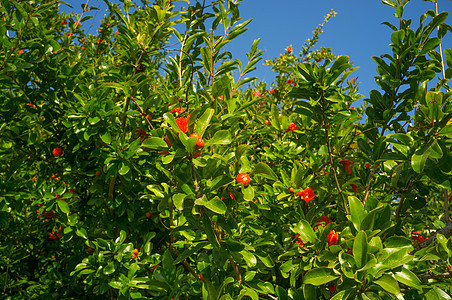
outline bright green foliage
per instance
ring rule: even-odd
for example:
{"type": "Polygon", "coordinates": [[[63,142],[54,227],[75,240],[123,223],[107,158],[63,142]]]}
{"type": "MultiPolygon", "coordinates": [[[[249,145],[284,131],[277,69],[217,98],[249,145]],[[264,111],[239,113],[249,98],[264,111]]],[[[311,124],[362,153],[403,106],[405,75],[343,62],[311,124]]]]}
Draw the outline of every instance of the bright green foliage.
{"type": "Polygon", "coordinates": [[[247,62],[238,61],[227,49],[228,43],[245,32],[250,21],[240,19],[238,1],[216,1],[207,7],[196,1],[177,11],[170,1],[142,1],[141,6],[124,0],[121,6],[107,2],[111,13],[103,19],[97,35],[86,34],[88,16],[58,14],[58,0],[33,1],[2,0],[0,6],[0,226],[0,292],[10,299],[57,298],[174,299],[451,299],[452,229],[448,210],[452,176],[452,116],[450,80],[452,73],[452,50],[438,47],[451,30],[445,13],[425,12],[417,29],[403,17],[403,9],[410,1],[382,1],[395,9],[398,26],[385,22],[391,30],[391,53],[373,58],[377,65],[379,90],[371,91],[361,108],[350,107],[360,96],[356,79],[349,78],[356,69],[346,55],[334,55],[330,49],[312,50],[331,12],[296,57],[291,49],[268,63],[279,74],[270,91],[251,75],[262,56],[257,39],[251,44],[247,62]],[[238,173],[249,173],[252,182],[248,185],[236,181],[238,173]],[[197,138],[188,138],[195,132],[206,142],[197,146],[197,138]],[[51,150],[61,148],[63,153],[57,157],[51,150]]]}

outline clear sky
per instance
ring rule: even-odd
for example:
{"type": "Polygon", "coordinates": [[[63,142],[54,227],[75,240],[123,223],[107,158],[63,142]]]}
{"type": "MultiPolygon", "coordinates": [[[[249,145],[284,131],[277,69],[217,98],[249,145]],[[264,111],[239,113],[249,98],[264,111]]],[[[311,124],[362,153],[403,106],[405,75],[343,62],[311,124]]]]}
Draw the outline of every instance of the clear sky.
{"type": "MultiPolygon", "coordinates": [[[[294,53],[298,53],[305,40],[311,37],[316,26],[323,22],[324,18],[332,8],[337,14],[324,28],[325,32],[321,35],[317,48],[321,46],[331,48],[336,55],[346,54],[355,65],[361,68],[355,72],[354,77],[358,76],[360,91],[366,98],[370,90],[378,88],[373,78],[376,74],[376,65],[371,57],[390,52],[390,36],[392,32],[387,26],[380,24],[385,21],[397,25],[398,21],[394,16],[394,9],[383,4],[378,0],[321,0],[317,1],[297,0],[242,0],[240,7],[240,16],[245,20],[254,19],[248,26],[248,31],[227,46],[234,56],[241,59],[244,64],[246,60],[245,53],[249,50],[254,39],[261,38],[260,49],[265,51],[263,60],[272,59],[283,52],[285,47],[292,44],[294,53]]],[[[405,8],[404,19],[413,19],[412,28],[417,29],[420,15],[430,9],[435,10],[435,3],[418,0],[412,0],[405,8]]],[[[87,21],[86,29],[91,25],[95,28],[100,25],[100,20],[106,12],[106,6],[103,0],[89,0],[89,6],[99,7],[99,11],[89,12],[96,15],[94,19],[87,21]]],[[[270,67],[260,64],[253,75],[270,84],[275,76],[272,72],[270,67]]],[[[452,14],[452,0],[438,0],[438,12],[446,11],[452,14]]],[[[72,6],[74,12],[81,13],[81,4],[87,2],[79,0],[65,0],[72,6]]],[[[452,35],[449,31],[444,38],[443,48],[452,48],[452,35]]],[[[68,11],[73,10],[62,4],[61,10],[68,11]]],[[[445,23],[451,24],[452,16],[449,16],[445,23]]],[[[179,1],[183,5],[185,1],[179,1]]]]}

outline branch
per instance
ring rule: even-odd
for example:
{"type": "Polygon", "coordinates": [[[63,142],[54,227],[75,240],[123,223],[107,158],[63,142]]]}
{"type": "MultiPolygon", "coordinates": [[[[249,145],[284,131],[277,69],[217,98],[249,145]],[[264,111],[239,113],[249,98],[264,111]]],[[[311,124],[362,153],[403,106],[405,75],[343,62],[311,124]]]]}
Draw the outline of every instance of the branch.
{"type": "Polygon", "coordinates": [[[424,248],[428,247],[434,240],[437,234],[441,234],[448,238],[451,236],[452,236],[452,222],[449,222],[444,228],[440,229],[437,231],[425,241],[420,244],[419,245],[417,248],[410,252],[411,255],[415,254],[415,253],[424,248]]]}
{"type": "Polygon", "coordinates": [[[431,272],[433,271],[429,271],[425,273],[420,275],[417,275],[418,278],[422,280],[427,279],[441,279],[452,278],[452,273],[448,273],[436,274],[431,272]]]}

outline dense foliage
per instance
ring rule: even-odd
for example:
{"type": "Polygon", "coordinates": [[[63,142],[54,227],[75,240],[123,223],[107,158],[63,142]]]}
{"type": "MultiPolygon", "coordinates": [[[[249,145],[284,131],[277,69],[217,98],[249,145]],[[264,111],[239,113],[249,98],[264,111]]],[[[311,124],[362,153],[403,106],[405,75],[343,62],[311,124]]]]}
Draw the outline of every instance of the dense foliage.
{"type": "Polygon", "coordinates": [[[443,37],[450,38],[451,27],[445,23],[448,13],[431,10],[421,16],[418,28],[403,17],[403,10],[410,0],[382,1],[395,9],[396,24],[384,22],[392,31],[389,53],[376,57],[378,90],[371,91],[360,108],[350,106],[360,98],[357,79],[350,76],[356,68],[345,55],[336,56],[330,48],[315,48],[324,25],[335,14],[332,10],[297,55],[290,46],[276,59],[266,62],[279,76],[269,85],[249,75],[262,60],[257,38],[251,46],[246,63],[238,60],[227,50],[228,43],[242,34],[251,20],[241,20],[238,0],[218,0],[208,5],[198,2],[175,6],[171,0],[143,0],[139,5],[123,0],[121,5],[107,2],[111,14],[105,16],[96,35],[87,33],[91,7],[84,6],[85,15],[59,13],[59,0],[0,0],[0,292],[7,299],[55,298],[166,299],[450,299],[452,295],[452,225],[448,211],[452,177],[452,92],[448,84],[452,74],[452,49],[441,49],[443,37]]]}

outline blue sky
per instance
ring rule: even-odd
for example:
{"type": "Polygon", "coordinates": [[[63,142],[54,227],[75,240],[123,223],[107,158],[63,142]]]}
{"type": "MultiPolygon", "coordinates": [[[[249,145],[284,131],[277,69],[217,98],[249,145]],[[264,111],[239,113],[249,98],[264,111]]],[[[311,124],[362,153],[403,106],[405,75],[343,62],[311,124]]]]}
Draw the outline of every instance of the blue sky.
{"type": "MultiPolygon", "coordinates": [[[[379,0],[329,0],[313,1],[291,0],[243,0],[240,6],[240,16],[244,19],[254,19],[248,26],[248,31],[227,46],[234,56],[241,59],[244,64],[246,60],[245,53],[249,50],[254,39],[261,38],[259,49],[264,50],[263,60],[272,59],[282,53],[287,46],[291,44],[295,53],[299,52],[305,40],[311,37],[316,26],[323,22],[324,17],[332,9],[338,13],[324,28],[325,32],[321,35],[317,48],[321,46],[331,48],[336,55],[348,55],[355,65],[361,68],[355,72],[354,77],[358,76],[360,92],[366,97],[371,89],[379,89],[373,78],[376,74],[376,65],[371,57],[390,52],[390,36],[392,32],[387,26],[380,24],[385,21],[397,25],[398,21],[394,16],[394,9],[384,5],[379,0]]],[[[420,14],[430,9],[435,10],[434,3],[417,0],[411,0],[404,10],[404,19],[413,19],[411,28],[418,28],[420,14]]],[[[106,12],[106,4],[101,0],[90,0],[88,5],[98,7],[99,11],[89,12],[96,15],[94,19],[87,21],[85,29],[91,25],[95,28],[100,25],[100,20],[106,12]]],[[[270,84],[276,76],[272,72],[270,67],[259,64],[253,75],[270,84]]],[[[439,0],[438,7],[439,12],[446,11],[452,14],[452,0],[439,0]]],[[[72,6],[74,12],[81,13],[81,4],[86,1],[74,0],[65,0],[72,6]]],[[[444,38],[443,48],[452,48],[452,35],[450,31],[444,38]]],[[[62,4],[61,9],[67,11],[73,10],[62,4]]],[[[452,15],[445,22],[451,24],[452,15]]]]}

